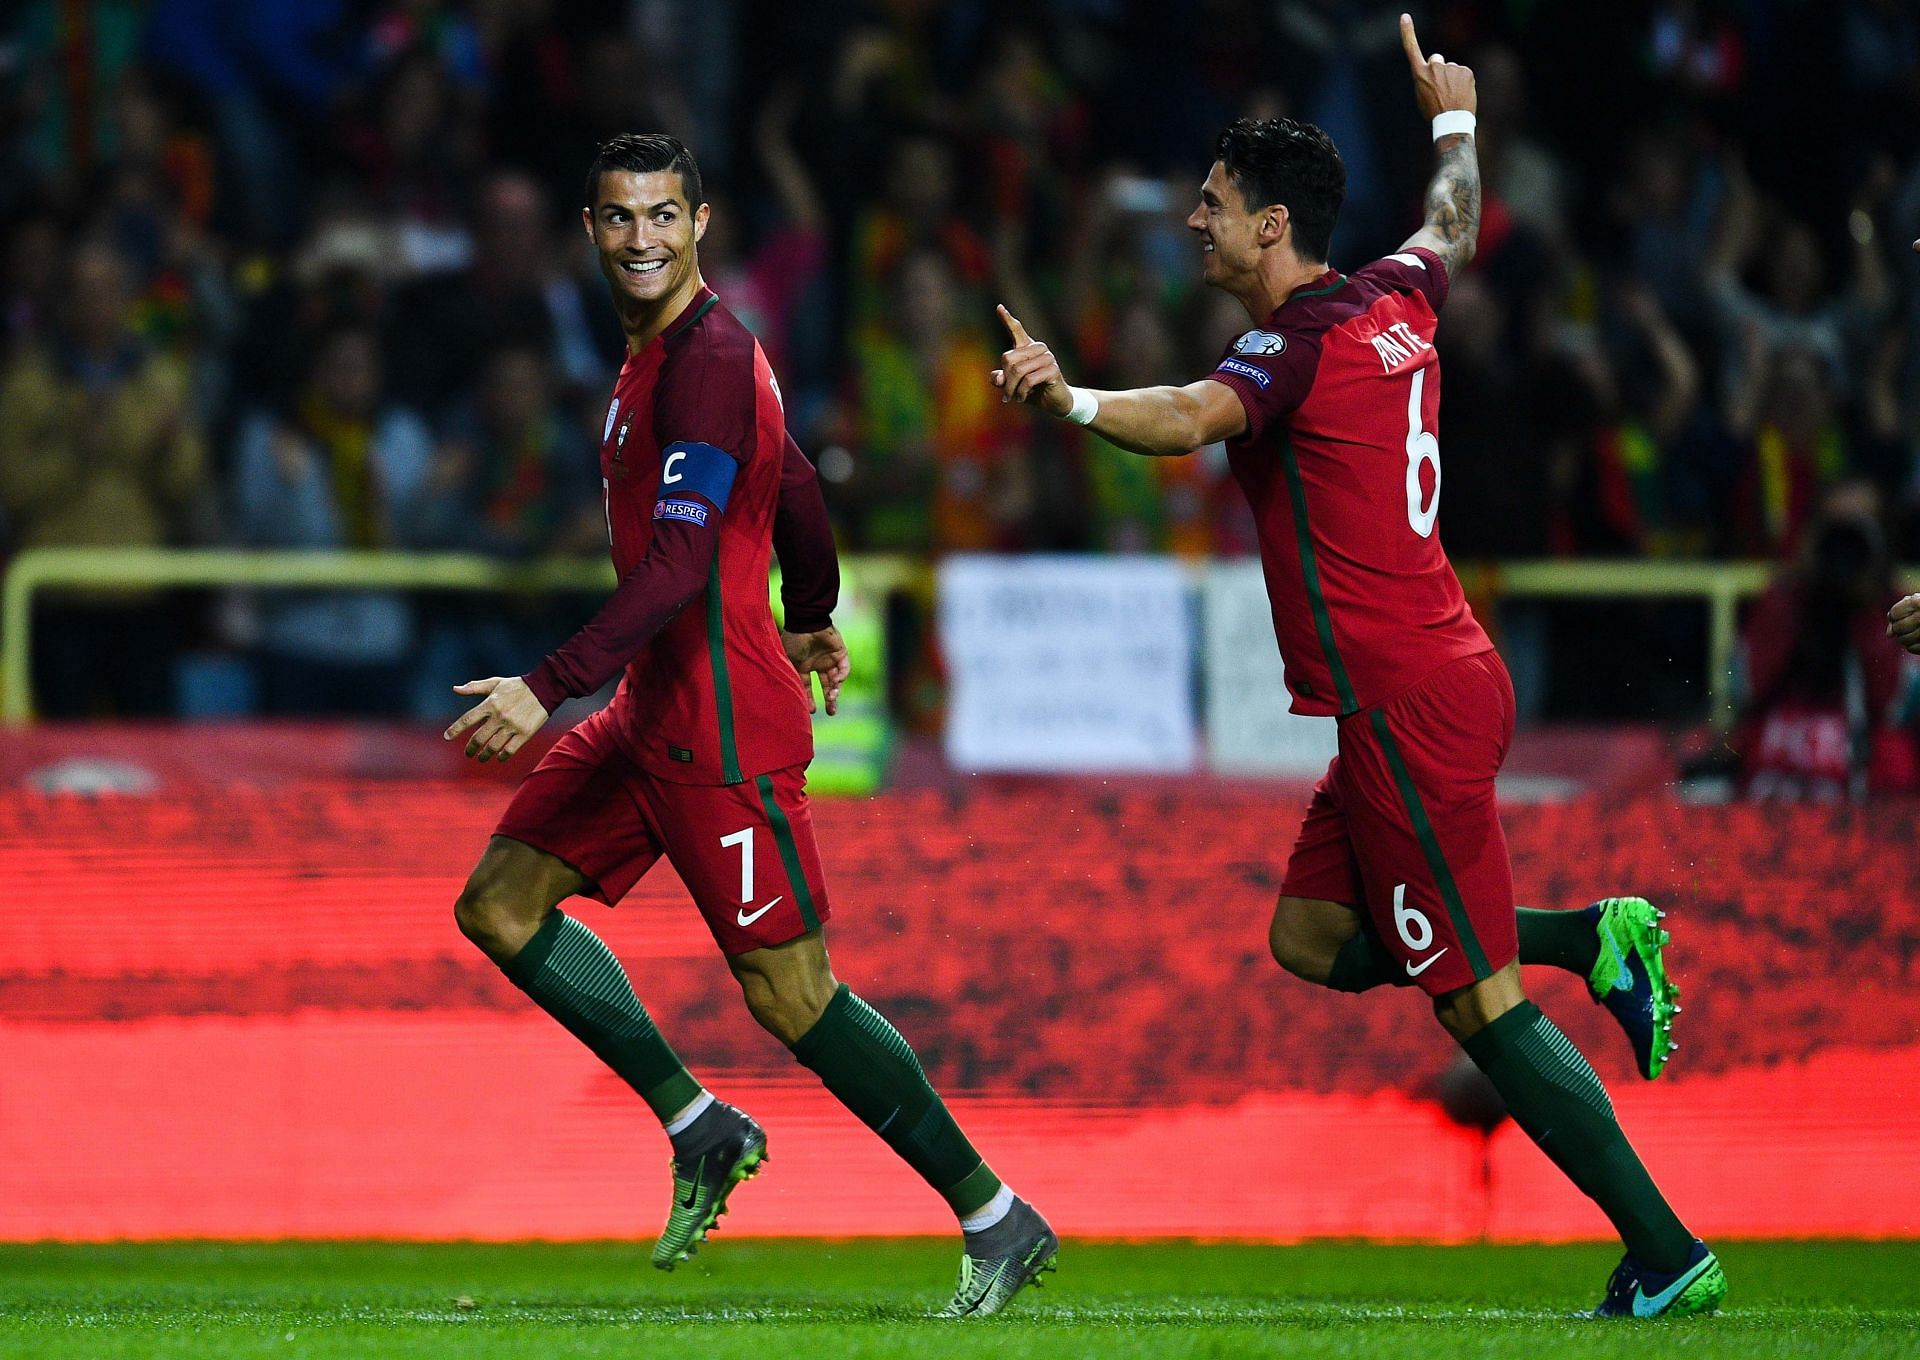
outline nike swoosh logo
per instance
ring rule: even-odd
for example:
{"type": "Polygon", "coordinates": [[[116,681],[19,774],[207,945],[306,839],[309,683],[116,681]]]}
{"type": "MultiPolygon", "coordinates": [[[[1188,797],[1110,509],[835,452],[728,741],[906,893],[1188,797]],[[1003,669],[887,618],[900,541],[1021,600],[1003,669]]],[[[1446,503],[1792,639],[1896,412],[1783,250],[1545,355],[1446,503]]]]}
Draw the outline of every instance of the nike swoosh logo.
{"type": "Polygon", "coordinates": [[[699,1177],[704,1168],[704,1157],[701,1162],[696,1168],[688,1189],[686,1198],[680,1202],[681,1207],[691,1209],[697,1204],[699,1195],[699,1177]]]}
{"type": "Polygon", "coordinates": [[[785,898],[781,895],[749,914],[743,909],[737,912],[737,924],[743,927],[749,926],[758,920],[785,898]]]}
{"type": "Polygon", "coordinates": [[[1633,1312],[1636,1317],[1650,1317],[1658,1315],[1685,1289],[1710,1267],[1715,1258],[1709,1254],[1659,1294],[1647,1297],[1636,1283],[1633,1304],[1633,1312]]]}
{"type": "Polygon", "coordinates": [[[1421,962],[1416,966],[1410,961],[1405,964],[1408,977],[1417,977],[1448,951],[1444,946],[1442,949],[1421,962]]]}
{"type": "Polygon", "coordinates": [[[1616,974],[1613,985],[1616,989],[1631,992],[1633,988],[1633,977],[1625,961],[1623,952],[1614,937],[1611,927],[1603,922],[1600,934],[1602,940],[1613,957],[1616,974]]]}

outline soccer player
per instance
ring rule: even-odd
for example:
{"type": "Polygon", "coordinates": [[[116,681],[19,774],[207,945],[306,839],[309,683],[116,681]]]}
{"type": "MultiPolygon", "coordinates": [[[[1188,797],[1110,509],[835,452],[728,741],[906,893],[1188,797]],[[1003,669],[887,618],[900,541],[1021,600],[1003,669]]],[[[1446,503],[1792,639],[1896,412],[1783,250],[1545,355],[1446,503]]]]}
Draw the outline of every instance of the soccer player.
{"type": "Polygon", "coordinates": [[[1345,275],[1328,267],[1329,243],[1344,189],[1344,166],[1324,131],[1292,120],[1240,121],[1225,131],[1188,226],[1198,237],[1204,281],[1239,298],[1254,322],[1206,378],[1186,386],[1095,392],[1068,386],[1055,357],[1002,308],[1013,342],[991,379],[1005,399],[1030,403],[1143,455],[1179,455],[1221,439],[1257,518],[1264,569],[1294,711],[1337,717],[1339,752],[1316,789],[1288,866],[1269,939],[1278,962],[1307,981],[1350,992],[1392,982],[1424,988],[1441,1023],[1499,1090],[1516,1121],[1617,1227],[1628,1250],[1597,1311],[1603,1315],[1688,1314],[1716,1308],[1726,1288],[1718,1261],[1676,1218],[1628,1143],[1594,1069],[1522,992],[1520,961],[1554,964],[1582,974],[1628,1031],[1647,1077],[1664,1061],[1671,1004],[1655,911],[1641,899],[1611,899],[1579,912],[1515,911],[1505,841],[1495,808],[1495,777],[1512,734],[1513,696],[1506,670],[1470,611],[1436,534],[1440,481],[1436,312],[1474,249],[1480,204],[1472,72],[1421,51],[1405,15],[1401,29],[1422,115],[1431,119],[1439,164],[1428,190],[1426,223],[1397,253],[1345,275]]]}
{"type": "Polygon", "coordinates": [[[562,737],[519,787],[455,906],[459,928],[519,987],[636,1090],[662,1122],[672,1144],[673,1206],[652,1258],[664,1270],[692,1254],[725,1210],[730,1193],[766,1160],[767,1137],[747,1114],[707,1093],[657,1031],[619,962],[592,929],[557,905],[576,894],[614,905],[663,854],[682,878],[741,986],[748,1010],[953,1208],[965,1235],[958,1287],[943,1316],[993,1314],[1050,1264],[1059,1243],[1044,1218],[1006,1187],[967,1140],[901,1034],[833,975],[823,937],[829,906],[803,776],[811,755],[812,675],[819,674],[830,715],[849,662],[831,618],[839,572],[813,469],[786,433],[779,388],[755,339],[702,282],[696,249],[710,218],[694,156],[668,135],[621,135],[602,146],[588,173],[584,220],[629,344],[603,430],[601,470],[617,590],[590,623],[525,676],[470,681],[456,691],[485,697],[446,730],[477,760],[509,759],[568,697],[589,695],[624,671],[612,703],[562,737]],[[787,628],[777,631],[768,604],[769,554],[780,550],[787,628]]]}

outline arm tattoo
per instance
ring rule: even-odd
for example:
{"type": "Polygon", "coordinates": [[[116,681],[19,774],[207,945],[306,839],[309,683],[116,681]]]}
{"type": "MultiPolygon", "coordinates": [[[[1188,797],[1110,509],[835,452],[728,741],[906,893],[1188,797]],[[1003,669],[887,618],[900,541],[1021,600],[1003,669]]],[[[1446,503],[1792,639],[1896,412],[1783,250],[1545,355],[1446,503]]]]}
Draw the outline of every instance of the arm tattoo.
{"type": "Polygon", "coordinates": [[[1442,138],[1437,169],[1429,185],[1426,198],[1426,230],[1439,241],[1433,247],[1446,263],[1450,273],[1470,261],[1475,251],[1481,208],[1481,183],[1474,138],[1464,135],[1442,138]]]}

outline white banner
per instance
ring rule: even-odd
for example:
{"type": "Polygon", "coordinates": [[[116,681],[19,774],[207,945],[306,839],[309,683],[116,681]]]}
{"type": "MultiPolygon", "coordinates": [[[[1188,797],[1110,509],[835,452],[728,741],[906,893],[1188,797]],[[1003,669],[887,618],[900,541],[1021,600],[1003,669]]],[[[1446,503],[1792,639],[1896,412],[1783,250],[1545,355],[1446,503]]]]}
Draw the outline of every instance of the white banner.
{"type": "Polygon", "coordinates": [[[1136,557],[1011,557],[961,556],[942,562],[938,575],[939,636],[950,682],[945,752],[956,768],[986,771],[1188,771],[1197,763],[1197,736],[1193,697],[1193,628],[1184,571],[1171,559],[1136,557]]]}
{"type": "Polygon", "coordinates": [[[1207,569],[1202,590],[1207,740],[1211,767],[1226,773],[1321,774],[1337,750],[1334,719],[1291,714],[1263,576],[1258,560],[1214,564],[1207,569]]]}

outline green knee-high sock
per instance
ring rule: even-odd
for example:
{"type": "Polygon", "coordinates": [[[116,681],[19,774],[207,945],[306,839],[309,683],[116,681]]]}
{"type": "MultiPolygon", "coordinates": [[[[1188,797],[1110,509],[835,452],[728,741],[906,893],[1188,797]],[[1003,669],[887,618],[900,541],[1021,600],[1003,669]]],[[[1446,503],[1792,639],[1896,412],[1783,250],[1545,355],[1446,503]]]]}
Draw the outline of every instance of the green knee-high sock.
{"type": "Polygon", "coordinates": [[[659,1033],[634,992],[620,962],[592,930],[555,909],[516,956],[501,966],[503,973],[625,1080],[664,1122],[698,1098],[702,1088],[659,1033]]]}
{"type": "Polygon", "coordinates": [[[1655,1271],[1679,1270],[1685,1265],[1693,1239],[1662,1196],[1617,1123],[1609,1096],[1588,1061],[1531,1002],[1523,1002],[1462,1042],[1465,1051],[1499,1091],[1516,1122],[1577,1187],[1594,1200],[1613,1223],[1631,1255],[1655,1271]]]}
{"type": "Polygon", "coordinates": [[[926,1077],[917,1056],[896,1029],[843,983],[813,1026],[791,1048],[796,1059],[815,1073],[834,1096],[894,1150],[962,1216],[978,1210],[1001,1188],[999,1179],[975,1151],[926,1077]]]}
{"type": "Polygon", "coordinates": [[[1520,958],[1523,963],[1556,966],[1585,977],[1591,972],[1598,957],[1599,947],[1595,913],[1590,910],[1542,910],[1521,907],[1516,910],[1520,958]]]}
{"type": "MultiPolygon", "coordinates": [[[[1598,938],[1593,917],[1587,910],[1544,910],[1517,908],[1518,956],[1523,964],[1556,966],[1585,977],[1591,972],[1598,955],[1598,938]]],[[[1364,929],[1344,943],[1334,959],[1327,986],[1335,990],[1358,993],[1383,985],[1410,986],[1414,982],[1371,932],[1364,929]]]]}

